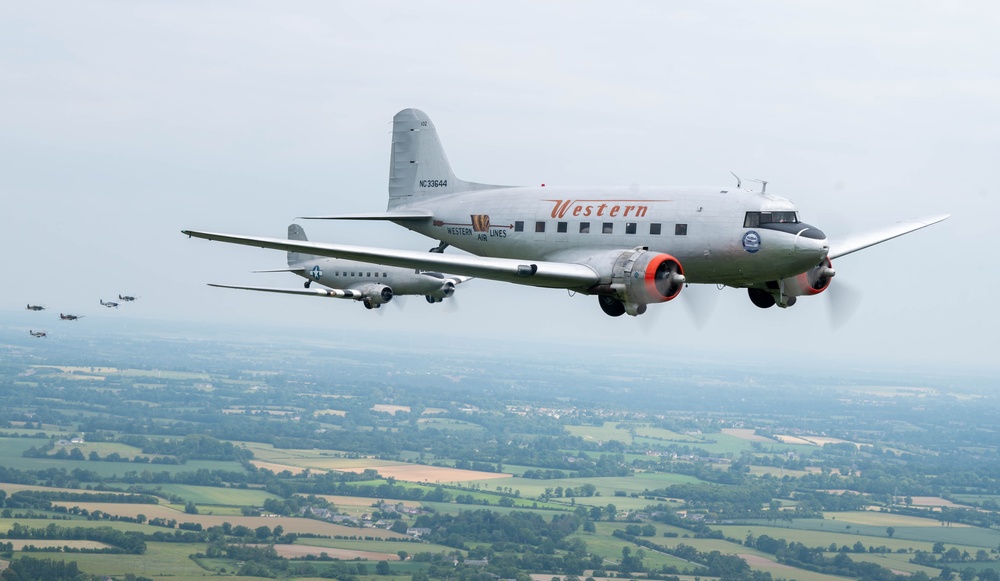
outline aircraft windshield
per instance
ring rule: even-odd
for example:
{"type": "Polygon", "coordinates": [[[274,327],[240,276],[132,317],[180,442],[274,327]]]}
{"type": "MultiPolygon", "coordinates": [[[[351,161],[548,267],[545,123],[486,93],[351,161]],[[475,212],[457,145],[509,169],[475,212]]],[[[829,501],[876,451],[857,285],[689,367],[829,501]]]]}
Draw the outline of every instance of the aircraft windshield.
{"type": "Polygon", "coordinates": [[[757,227],[764,224],[785,223],[798,223],[797,213],[793,211],[780,211],[776,212],[747,212],[745,217],[744,228],[757,227]]]}

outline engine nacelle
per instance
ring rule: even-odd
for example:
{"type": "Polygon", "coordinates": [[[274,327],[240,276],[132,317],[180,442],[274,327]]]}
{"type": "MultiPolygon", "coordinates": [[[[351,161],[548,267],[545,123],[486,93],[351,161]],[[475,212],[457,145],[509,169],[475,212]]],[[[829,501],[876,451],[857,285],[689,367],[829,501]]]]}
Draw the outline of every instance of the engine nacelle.
{"type": "Polygon", "coordinates": [[[377,284],[369,284],[364,286],[360,289],[363,294],[362,301],[366,308],[376,308],[382,304],[390,302],[393,298],[394,294],[391,288],[385,285],[377,284]]]}
{"type": "MultiPolygon", "coordinates": [[[[612,265],[610,284],[597,285],[591,292],[616,299],[624,305],[624,312],[634,316],[645,312],[647,304],[665,302],[676,298],[682,289],[685,279],[682,266],[678,260],[669,254],[652,252],[640,247],[621,254],[612,265]]],[[[614,313],[605,308],[605,312],[614,313]]],[[[602,300],[602,307],[606,306],[602,300]]]]}
{"type": "Polygon", "coordinates": [[[825,258],[820,264],[806,272],[777,281],[766,282],[765,288],[754,287],[749,289],[751,301],[760,308],[767,308],[776,304],[783,308],[794,305],[798,296],[808,296],[818,294],[828,288],[833,277],[836,273],[829,258],[825,258]]]}
{"type": "Polygon", "coordinates": [[[448,298],[454,295],[456,287],[456,281],[452,279],[444,279],[440,288],[426,295],[427,301],[432,303],[441,302],[446,298],[448,298]]]}
{"type": "Polygon", "coordinates": [[[782,281],[785,295],[791,297],[814,295],[824,291],[829,285],[835,273],[830,260],[826,257],[821,263],[812,269],[796,276],[787,278],[782,281]]]}

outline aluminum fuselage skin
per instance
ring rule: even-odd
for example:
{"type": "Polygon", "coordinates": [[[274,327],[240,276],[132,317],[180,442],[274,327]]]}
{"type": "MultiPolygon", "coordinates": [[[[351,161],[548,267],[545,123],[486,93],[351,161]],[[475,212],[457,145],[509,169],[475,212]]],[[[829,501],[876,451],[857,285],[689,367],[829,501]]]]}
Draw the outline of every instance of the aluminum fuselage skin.
{"type": "Polygon", "coordinates": [[[442,289],[445,280],[426,273],[418,273],[414,270],[398,268],[347,260],[317,257],[297,263],[293,266],[305,269],[294,273],[304,278],[333,289],[346,289],[363,291],[370,286],[381,285],[390,287],[395,295],[427,295],[442,289]]]}
{"type": "Polygon", "coordinates": [[[797,210],[788,199],[735,187],[649,188],[509,187],[429,197],[420,196],[397,200],[394,208],[432,211],[434,219],[396,221],[399,225],[479,256],[590,264],[598,271],[621,252],[638,247],[672,255],[681,263],[688,283],[712,283],[740,287],[755,286],[803,273],[819,264],[830,250],[824,234],[810,224],[798,223],[783,231],[764,227],[744,228],[746,212],[785,212],[797,210]],[[759,245],[743,244],[750,230],[758,235],[759,245]],[[659,224],[660,234],[650,234],[650,225],[659,224]],[[589,232],[581,234],[581,223],[589,223],[589,232]],[[558,223],[565,222],[563,233],[558,223]],[[520,231],[514,226],[521,221],[520,231]]]}

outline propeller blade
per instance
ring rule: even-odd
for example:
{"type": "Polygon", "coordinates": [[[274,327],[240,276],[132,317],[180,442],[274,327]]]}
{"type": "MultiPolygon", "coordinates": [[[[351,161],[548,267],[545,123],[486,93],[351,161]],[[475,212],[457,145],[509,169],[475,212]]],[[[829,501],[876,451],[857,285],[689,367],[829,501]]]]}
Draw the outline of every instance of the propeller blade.
{"type": "Polygon", "coordinates": [[[854,286],[835,278],[823,294],[827,295],[828,312],[832,329],[837,330],[845,326],[856,313],[862,300],[862,292],[854,286]]]}
{"type": "Polygon", "coordinates": [[[704,328],[714,312],[721,291],[712,285],[692,284],[686,285],[676,300],[682,303],[695,326],[699,329],[704,328]]]}

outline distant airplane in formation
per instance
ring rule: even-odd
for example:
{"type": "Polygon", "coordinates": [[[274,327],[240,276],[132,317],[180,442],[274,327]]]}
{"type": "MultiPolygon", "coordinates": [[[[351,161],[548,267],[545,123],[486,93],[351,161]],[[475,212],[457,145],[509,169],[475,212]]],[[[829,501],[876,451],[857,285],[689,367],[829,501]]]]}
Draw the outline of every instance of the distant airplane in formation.
{"type": "MultiPolygon", "coordinates": [[[[457,285],[465,281],[468,277],[449,276],[436,273],[373,265],[368,263],[340,260],[288,251],[287,258],[288,268],[257,272],[291,272],[306,279],[303,289],[293,289],[215,284],[208,284],[214,287],[310,296],[359,300],[368,309],[378,308],[398,295],[423,295],[429,303],[437,303],[453,296],[457,285]],[[313,281],[329,288],[310,288],[313,281]]],[[[302,226],[293,224],[288,227],[288,239],[298,241],[308,241],[302,226]]]]}
{"type": "Polygon", "coordinates": [[[60,319],[62,320],[66,320],[73,321],[84,317],[83,315],[65,314],[60,313],[60,319]]]}
{"type": "Polygon", "coordinates": [[[126,295],[122,296],[124,295],[119,294],[118,296],[119,300],[126,302],[134,302],[138,297],[126,295]]]}
{"type": "Polygon", "coordinates": [[[36,311],[41,311],[45,310],[46,307],[45,307],[41,305],[35,305],[27,304],[27,310],[36,311]]]}
{"type": "Polygon", "coordinates": [[[648,305],[675,299],[686,284],[713,284],[747,289],[751,302],[760,308],[793,306],[798,298],[826,291],[836,273],[830,261],[941,221],[949,215],[904,221],[867,233],[830,242],[821,229],[801,221],[796,207],[787,199],[766,192],[766,181],[758,192],[743,188],[739,178],[735,187],[509,187],[469,182],[455,178],[431,119],[419,109],[404,109],[393,118],[388,208],[386,212],[309,217],[319,219],[390,221],[439,241],[431,253],[184,230],[184,234],[210,240],[414,269],[428,269],[531,286],[563,289],[597,296],[602,311],[611,316],[644,314],[648,305]],[[442,254],[449,245],[469,252],[476,256],[442,254]]]}
{"type": "Polygon", "coordinates": [[[108,308],[117,308],[119,307],[119,303],[110,301],[106,302],[101,299],[100,304],[108,308]]]}
{"type": "Polygon", "coordinates": [[[43,331],[37,331],[29,330],[30,335],[33,337],[39,338],[43,338],[47,336],[47,332],[43,331]]]}

